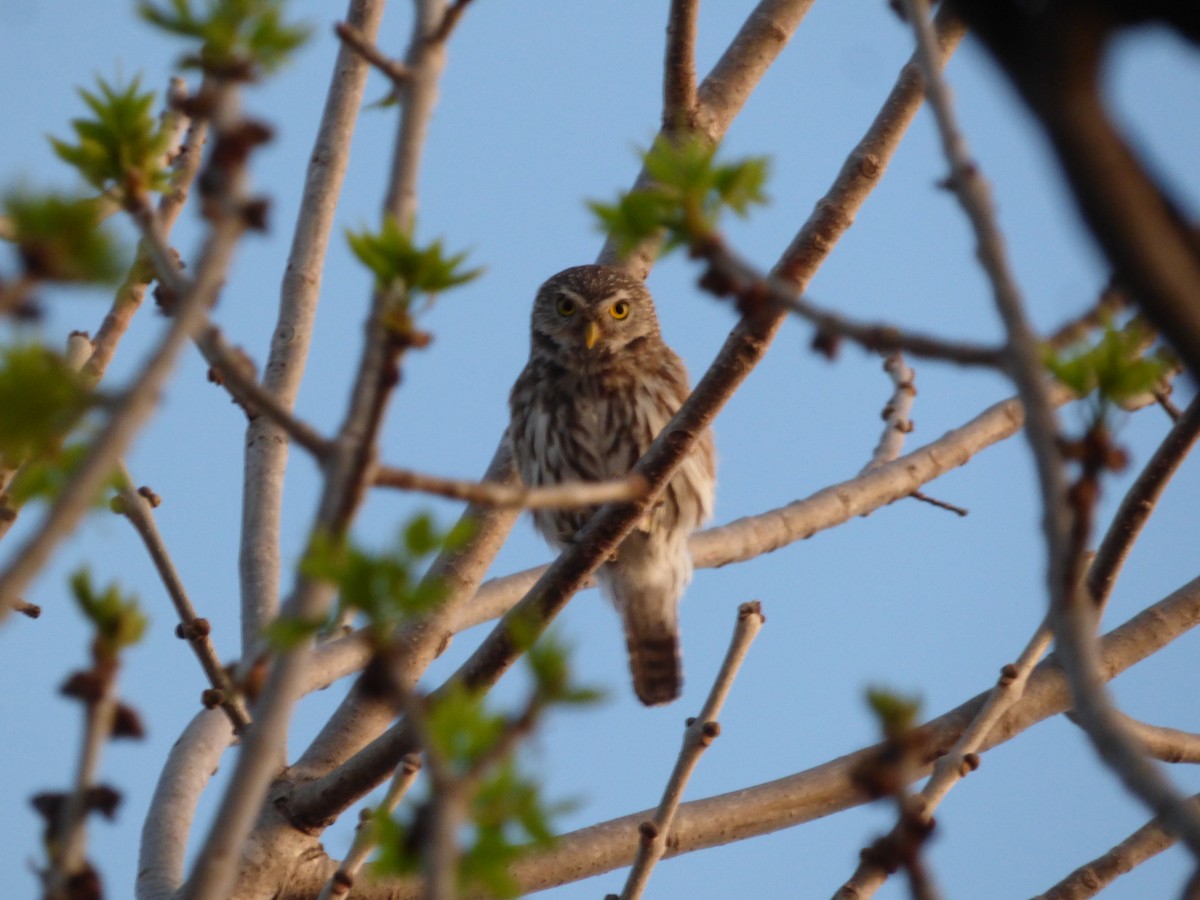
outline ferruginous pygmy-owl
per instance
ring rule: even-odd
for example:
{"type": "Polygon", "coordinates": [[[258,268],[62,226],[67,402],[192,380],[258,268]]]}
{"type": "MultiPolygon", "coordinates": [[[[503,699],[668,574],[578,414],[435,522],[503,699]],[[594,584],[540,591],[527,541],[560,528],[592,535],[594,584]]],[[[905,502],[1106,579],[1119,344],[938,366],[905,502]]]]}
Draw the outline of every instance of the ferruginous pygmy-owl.
{"type": "MultiPolygon", "coordinates": [[[[532,343],[529,361],[517,380],[510,395],[512,445],[522,479],[530,487],[575,481],[593,482],[624,477],[683,403],[690,390],[684,363],[662,340],[653,300],[642,282],[618,268],[587,265],[566,269],[546,281],[538,291],[532,311],[532,343]]],[[[622,615],[635,693],[647,705],[669,702],[678,696],[682,687],[677,604],[693,570],[687,543],[690,533],[711,515],[715,483],[715,460],[711,434],[707,432],[672,477],[660,499],[597,573],[602,588],[622,615]]],[[[561,550],[590,519],[596,508],[534,510],[535,526],[550,543],[561,550]]]]}

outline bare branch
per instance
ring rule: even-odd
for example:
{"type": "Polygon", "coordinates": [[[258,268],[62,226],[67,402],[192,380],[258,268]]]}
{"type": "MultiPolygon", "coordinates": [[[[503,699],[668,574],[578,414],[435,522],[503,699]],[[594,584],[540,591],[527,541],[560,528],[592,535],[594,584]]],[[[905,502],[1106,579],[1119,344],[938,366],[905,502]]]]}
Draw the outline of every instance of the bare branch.
{"type": "Polygon", "coordinates": [[[443,43],[447,41],[472,0],[455,0],[445,11],[438,27],[430,39],[433,43],[443,43]]]}
{"type": "Polygon", "coordinates": [[[1098,549],[1088,572],[1086,586],[1099,615],[1106,604],[1125,560],[1170,479],[1191,450],[1200,434],[1200,395],[1176,421],[1123,499],[1098,549]]]}
{"type": "MultiPolygon", "coordinates": [[[[263,375],[263,387],[276,397],[282,409],[293,409],[304,373],[322,282],[325,259],[369,68],[367,63],[349,46],[340,47],[308,166],[280,294],[279,310],[263,375]]],[[[288,435],[276,422],[262,416],[249,423],[246,436],[239,569],[241,597],[242,656],[250,657],[265,625],[276,615],[281,574],[280,545],[283,488],[289,450],[288,435]]],[[[349,0],[346,21],[367,39],[374,42],[385,7],[383,0],[349,0]]]]}
{"type": "Polygon", "coordinates": [[[688,720],[680,753],[653,818],[645,821],[639,827],[640,842],[638,852],[619,900],[637,900],[642,896],[653,868],[666,850],[668,838],[686,785],[703,752],[720,733],[718,716],[744,658],[765,620],[759,601],[739,605],[735,630],[727,653],[708,696],[698,717],[688,720]]]}
{"type": "Polygon", "coordinates": [[[915,373],[908,367],[900,353],[894,351],[885,357],[883,367],[895,385],[893,393],[883,410],[882,417],[885,423],[884,431],[870,461],[861,472],[868,472],[897,458],[903,450],[905,436],[914,429],[909,417],[916,394],[915,373]]]}
{"type": "MultiPolygon", "coordinates": [[[[1032,900],[1082,900],[1095,896],[1119,877],[1176,843],[1176,838],[1162,824],[1158,819],[1153,819],[1106,853],[1081,866],[1045,893],[1037,896],[1032,900]]],[[[1200,806],[1200,795],[1193,795],[1189,802],[1194,806],[1200,806]]]]}
{"type": "Polygon", "coordinates": [[[375,471],[374,482],[376,486],[429,493],[450,498],[489,505],[530,509],[597,506],[608,502],[625,502],[639,499],[647,493],[647,484],[641,478],[628,478],[602,482],[574,482],[536,488],[487,482],[472,482],[442,478],[397,468],[384,466],[375,471]]]}
{"type": "Polygon", "coordinates": [[[334,27],[335,34],[344,43],[352,49],[368,63],[383,74],[397,87],[410,79],[413,73],[401,62],[386,55],[357,27],[347,22],[337,22],[334,27]]]}
{"type": "Polygon", "coordinates": [[[244,702],[221,664],[209,635],[209,621],[198,616],[159,532],[152,511],[157,503],[145,488],[134,489],[131,475],[123,462],[118,462],[118,469],[122,486],[118,493],[119,501],[114,508],[129,521],[141,538],[162,581],[181,623],[176,633],[189,643],[216,694],[211,699],[224,710],[236,732],[240,733],[251,721],[244,702]]]}
{"type": "Polygon", "coordinates": [[[695,53],[699,0],[672,0],[669,11],[664,69],[662,132],[668,135],[690,132],[694,127],[698,101],[695,53]]]}
{"type": "Polygon", "coordinates": [[[363,811],[350,849],[332,877],[322,890],[318,900],[333,900],[333,898],[346,896],[353,888],[356,875],[374,846],[371,836],[371,831],[367,826],[373,818],[391,816],[415,780],[421,766],[420,757],[412,753],[402,759],[384,797],[377,807],[363,811]]]}
{"type": "Polygon", "coordinates": [[[267,418],[286,433],[291,440],[311,453],[318,462],[325,460],[332,451],[331,443],[312,426],[297,416],[277,400],[275,395],[259,384],[254,375],[252,364],[241,352],[227,343],[220,330],[209,322],[196,337],[196,344],[213,369],[213,378],[226,388],[235,401],[240,405],[252,421],[261,415],[267,418]]]}
{"type": "MultiPolygon", "coordinates": [[[[281,769],[291,711],[302,693],[304,672],[314,649],[309,639],[276,654],[261,696],[254,709],[255,726],[249,732],[214,821],[183,894],[190,900],[215,900],[228,896],[235,880],[239,850],[254,825],[271,780],[281,769]]],[[[325,477],[310,538],[320,535],[342,538],[363,496],[378,431],[389,397],[396,384],[395,371],[403,346],[383,322],[389,299],[385,291],[374,292],[365,343],[345,417],[324,470],[325,477]]],[[[405,99],[384,210],[404,228],[412,227],[416,208],[416,183],[424,140],[437,92],[437,82],[444,64],[444,49],[428,40],[444,12],[444,0],[421,0],[417,7],[408,62],[414,77],[402,87],[405,99]]],[[[317,621],[328,615],[333,593],[332,585],[302,575],[282,614],[304,621],[317,621]]]]}
{"type": "Polygon", "coordinates": [[[940,338],[903,330],[891,324],[861,322],[818,308],[783,278],[765,275],[729,248],[715,234],[694,250],[711,266],[700,283],[716,293],[735,295],[742,307],[763,303],[795,313],[815,325],[818,330],[813,342],[815,348],[829,356],[835,352],[837,338],[845,338],[858,343],[866,349],[886,354],[904,352],[916,356],[964,365],[1002,368],[1005,364],[1003,349],[966,342],[948,341],[940,338]]]}

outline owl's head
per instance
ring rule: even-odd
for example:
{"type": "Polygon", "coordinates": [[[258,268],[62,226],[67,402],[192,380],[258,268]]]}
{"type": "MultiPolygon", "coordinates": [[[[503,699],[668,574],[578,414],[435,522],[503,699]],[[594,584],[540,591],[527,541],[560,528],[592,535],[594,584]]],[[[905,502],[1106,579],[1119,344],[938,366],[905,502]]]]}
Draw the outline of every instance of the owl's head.
{"type": "Polygon", "coordinates": [[[619,268],[597,265],[584,265],[566,269],[547,280],[537,292],[532,315],[532,330],[535,339],[549,340],[557,350],[579,361],[612,357],[649,337],[659,338],[659,327],[651,295],[641,281],[619,268]]]}

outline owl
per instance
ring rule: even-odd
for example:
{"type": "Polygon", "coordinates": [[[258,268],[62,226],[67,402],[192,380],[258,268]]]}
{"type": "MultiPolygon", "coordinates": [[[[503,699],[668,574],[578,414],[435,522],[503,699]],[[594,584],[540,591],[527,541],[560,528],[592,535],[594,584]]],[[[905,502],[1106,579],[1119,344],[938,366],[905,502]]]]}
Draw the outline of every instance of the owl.
{"type": "MultiPolygon", "coordinates": [[[[601,481],[624,477],[684,402],[690,391],[686,367],[662,339],[652,297],[641,281],[620,269],[595,264],[568,268],[546,281],[537,292],[532,313],[530,358],[510,393],[510,439],[522,480],[530,487],[575,481],[601,481]]],[[[670,480],[660,498],[597,573],[602,590],[614,604],[623,621],[635,694],[646,705],[664,704],[679,696],[682,681],[677,606],[693,570],[687,543],[690,533],[711,516],[715,483],[715,459],[711,434],[706,432],[670,480]]],[[[596,511],[592,508],[534,510],[536,529],[558,550],[568,545],[596,511]]]]}

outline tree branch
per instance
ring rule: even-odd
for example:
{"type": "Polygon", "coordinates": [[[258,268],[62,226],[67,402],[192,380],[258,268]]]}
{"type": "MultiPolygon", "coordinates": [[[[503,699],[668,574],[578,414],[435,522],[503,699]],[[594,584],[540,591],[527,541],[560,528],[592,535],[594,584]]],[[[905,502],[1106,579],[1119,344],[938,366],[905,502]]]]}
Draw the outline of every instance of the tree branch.
{"type": "Polygon", "coordinates": [[[667,135],[690,132],[694,127],[698,101],[695,53],[699,0],[671,0],[668,18],[664,69],[663,106],[661,132],[667,135]]]}
{"type": "Polygon", "coordinates": [[[376,486],[423,492],[445,497],[489,505],[531,509],[597,506],[605,503],[637,500],[647,494],[647,486],[644,481],[634,478],[617,479],[605,482],[573,482],[537,488],[488,482],[471,482],[442,478],[397,468],[384,466],[375,469],[374,482],[376,486]]]}
{"type": "Polygon", "coordinates": [[[619,900],[639,900],[643,894],[653,868],[666,850],[669,836],[684,789],[703,752],[721,732],[717,719],[734,680],[749,648],[765,621],[759,601],[739,605],[735,630],[727,653],[708,696],[698,716],[688,720],[680,753],[654,816],[639,825],[640,840],[637,855],[619,900]]]}
{"type": "MultiPolygon", "coordinates": [[[[1095,896],[1120,876],[1131,871],[1137,866],[1172,846],[1176,843],[1176,838],[1163,825],[1158,818],[1152,820],[1106,853],[1081,866],[1045,893],[1038,896],[1032,900],[1082,900],[1095,896]]],[[[1189,802],[1195,806],[1200,805],[1200,795],[1194,795],[1189,802]]]]}
{"type": "Polygon", "coordinates": [[[133,480],[124,462],[117,463],[121,486],[118,492],[119,501],[113,508],[128,520],[141,538],[181,622],[175,633],[189,643],[216,695],[213,699],[225,711],[235,732],[240,734],[250,721],[244,702],[221,664],[209,635],[209,622],[198,616],[158,530],[152,511],[157,502],[148,495],[145,488],[135,490],[133,480]]]}
{"type": "MultiPolygon", "coordinates": [[[[263,387],[276,398],[283,409],[293,409],[304,373],[322,281],[325,259],[369,68],[367,63],[351,47],[340,47],[308,166],[286,267],[281,284],[279,310],[263,375],[263,387]]],[[[242,619],[242,657],[251,656],[264,627],[277,613],[281,566],[280,545],[283,488],[289,450],[288,434],[275,422],[263,416],[250,422],[246,433],[239,567],[242,619]]],[[[374,41],[383,14],[384,0],[350,0],[345,20],[367,39],[374,41]]]]}
{"type": "MultiPolygon", "coordinates": [[[[799,825],[872,800],[864,791],[853,787],[849,772],[880,748],[874,745],[787,777],[680,805],[673,832],[674,839],[666,855],[671,857],[799,825]]],[[[578,880],[630,865],[638,846],[637,827],[650,813],[648,809],[562,835],[552,849],[532,852],[515,863],[511,871],[521,891],[527,893],[578,880]]],[[[1200,624],[1200,581],[1198,577],[1100,639],[1103,678],[1111,679],[1200,624]]],[[[982,753],[1015,737],[1033,725],[1070,708],[1070,692],[1059,661],[1052,655],[1034,669],[1022,698],[1000,719],[980,748],[982,753]]],[[[914,767],[913,778],[927,775],[935,759],[951,747],[986,702],[989,690],[917,728],[917,736],[927,751],[922,766],[914,767]]],[[[360,886],[362,900],[416,900],[420,886],[412,881],[393,880],[360,886]]],[[[318,864],[309,875],[300,873],[279,900],[300,900],[316,893],[328,875],[318,864]]]]}

